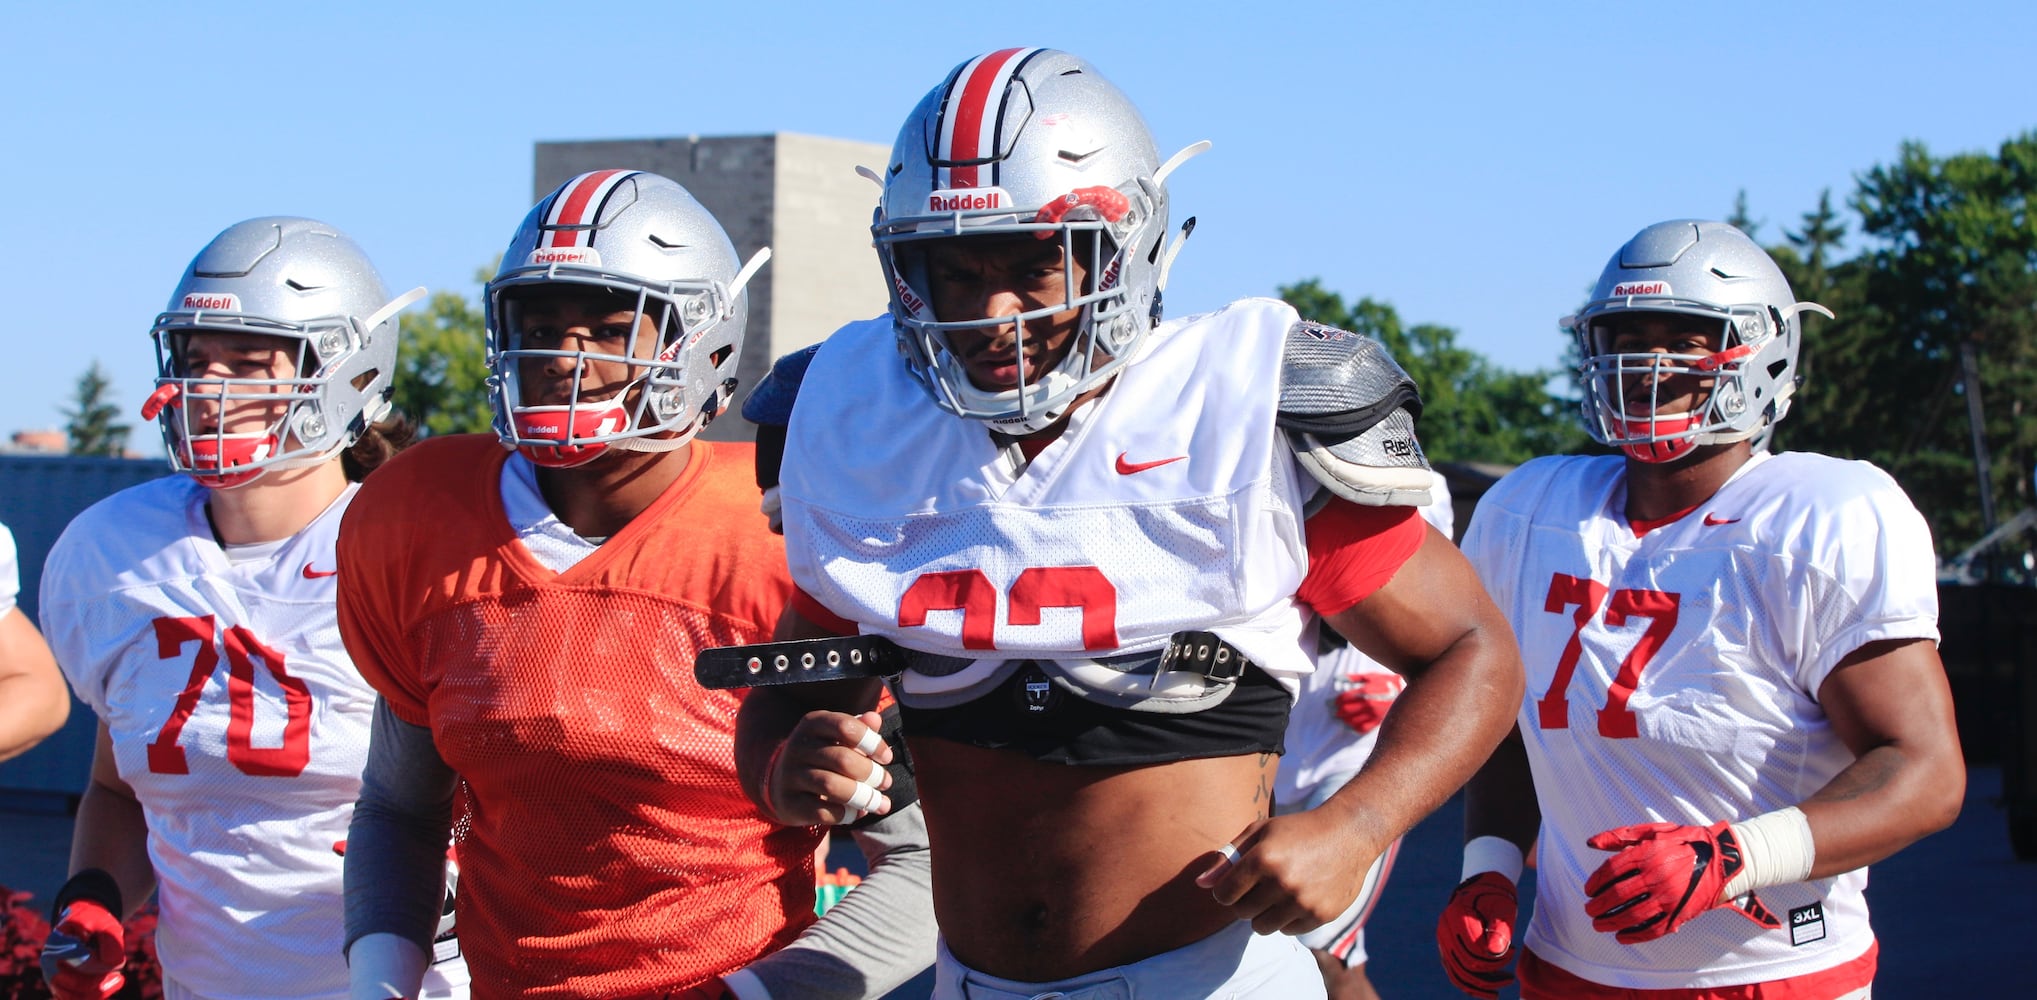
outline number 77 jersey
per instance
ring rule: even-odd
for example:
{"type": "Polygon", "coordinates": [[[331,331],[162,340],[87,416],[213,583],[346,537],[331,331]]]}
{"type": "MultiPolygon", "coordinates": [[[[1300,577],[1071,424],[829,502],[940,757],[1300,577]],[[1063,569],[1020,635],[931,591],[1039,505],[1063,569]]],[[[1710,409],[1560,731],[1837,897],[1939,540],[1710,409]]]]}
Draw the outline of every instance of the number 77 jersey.
{"type": "Polygon", "coordinates": [[[1622,458],[1545,458],[1523,465],[1482,498],[1463,548],[1519,638],[1528,686],[1517,722],[1532,766],[1544,823],[1538,865],[1538,903],[1526,942],[1538,955],[1592,981],[1632,988],[1689,987],[1693,968],[1711,984],[1767,981],[1853,957],[1871,942],[1862,895],[1865,871],[1761,891],[1776,912],[1817,905],[1823,915],[1822,939],[1792,942],[1790,928],[1765,930],[1720,910],[1657,942],[1632,947],[1591,929],[1582,884],[1608,855],[1583,845],[1590,834],[1650,820],[1697,825],[1749,817],[1799,803],[1853,760],[1816,699],[1821,685],[1841,659],[1869,641],[1937,637],[1934,560],[1927,526],[1894,482],[1874,466],[1802,453],[1755,456],[1708,501],[1666,524],[1636,524],[1627,521],[1622,458]]]}

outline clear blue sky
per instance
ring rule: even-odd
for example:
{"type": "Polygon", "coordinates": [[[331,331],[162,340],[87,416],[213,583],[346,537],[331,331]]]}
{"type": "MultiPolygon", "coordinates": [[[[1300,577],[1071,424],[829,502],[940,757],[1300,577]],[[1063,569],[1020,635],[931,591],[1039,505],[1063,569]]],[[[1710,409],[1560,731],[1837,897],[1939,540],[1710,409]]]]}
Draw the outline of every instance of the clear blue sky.
{"type": "MultiPolygon", "coordinates": [[[[15,361],[0,397],[0,432],[56,425],[79,372],[98,358],[130,415],[148,393],[154,360],[146,331],[190,257],[221,227],[256,214],[302,214],[339,224],[369,249],[393,289],[419,284],[473,293],[472,271],[495,256],[532,200],[532,143],[546,140],[799,132],[889,144],[908,109],[958,61],[996,46],[1049,45],[1086,55],[1143,106],[1164,154],[1202,137],[1217,146],[1174,176],[1175,215],[1201,219],[1169,288],[1170,313],[1198,310],[1314,275],[1345,295],[1384,298],[1409,319],[1457,327],[1465,343],[1510,368],[1553,367],[1563,346],[1553,320],[1573,306],[1612,250],[1638,227],[1668,217],[1725,215],[1743,187],[1766,242],[1815,204],[1821,188],[1848,195],[1856,173],[1893,158],[1903,139],[1923,140],[1935,153],[1986,149],[2037,124],[2037,88],[2028,71],[2037,3],[1394,4],[1179,3],[984,4],[945,8],[864,3],[698,3],[4,4],[0,54],[8,79],[0,114],[4,323],[15,361]]],[[[132,447],[154,451],[155,433],[136,418],[132,447]]]]}

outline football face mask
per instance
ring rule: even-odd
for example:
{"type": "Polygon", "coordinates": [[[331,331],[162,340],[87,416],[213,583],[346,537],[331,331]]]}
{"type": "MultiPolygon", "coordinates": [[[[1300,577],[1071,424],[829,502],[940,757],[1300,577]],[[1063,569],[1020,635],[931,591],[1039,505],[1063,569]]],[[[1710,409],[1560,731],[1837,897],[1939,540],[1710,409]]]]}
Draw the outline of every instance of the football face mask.
{"type": "Polygon", "coordinates": [[[585,464],[604,453],[611,444],[672,425],[682,413],[685,369],[679,357],[685,338],[684,307],[639,289],[553,285],[528,285],[503,292],[497,300],[504,342],[491,363],[504,401],[509,441],[536,464],[557,469],[585,464]]]}

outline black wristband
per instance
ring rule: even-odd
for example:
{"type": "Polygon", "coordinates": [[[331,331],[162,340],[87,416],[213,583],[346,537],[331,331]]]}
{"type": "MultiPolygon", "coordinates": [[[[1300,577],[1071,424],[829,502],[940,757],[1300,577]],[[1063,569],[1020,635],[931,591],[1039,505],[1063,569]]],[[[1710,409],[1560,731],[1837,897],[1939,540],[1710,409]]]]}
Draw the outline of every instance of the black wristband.
{"type": "Polygon", "coordinates": [[[72,902],[82,899],[100,904],[119,921],[124,913],[122,893],[114,877],[103,869],[89,868],[73,874],[56,893],[52,906],[51,923],[59,921],[65,908],[72,902]]]}

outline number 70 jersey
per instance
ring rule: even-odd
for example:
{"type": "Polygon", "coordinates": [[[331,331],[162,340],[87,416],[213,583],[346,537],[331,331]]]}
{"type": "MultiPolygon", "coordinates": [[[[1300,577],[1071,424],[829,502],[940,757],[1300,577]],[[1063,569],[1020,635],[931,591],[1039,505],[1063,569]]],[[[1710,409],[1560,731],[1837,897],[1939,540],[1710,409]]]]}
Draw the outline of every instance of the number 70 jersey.
{"type": "Polygon", "coordinates": [[[108,729],[117,767],[145,810],[162,911],[158,944],[166,967],[187,987],[207,996],[303,997],[346,993],[340,913],[341,863],[333,844],[345,838],[366,755],[374,692],[355,670],[338,636],[334,597],[336,532],[352,489],[294,537],[227,555],[214,540],[204,511],[208,493],[186,477],[170,477],[122,491],[79,514],[51,552],[42,580],[42,623],[66,677],[108,729]]]}
{"type": "MultiPolygon", "coordinates": [[[[1587,836],[1613,827],[1659,820],[1694,825],[1744,819],[1805,800],[1853,760],[1816,698],[1838,661],[1870,641],[1937,637],[1935,567],[1928,527],[1894,481],[1873,466],[1804,453],[1755,456],[1707,502],[1669,523],[1638,531],[1625,517],[1623,458],[1544,458],[1523,465],[1482,498],[1463,548],[1518,637],[1528,688],[1517,722],[1532,766],[1543,817],[1536,912],[1527,943],[1543,957],[1595,981],[1634,988],[1661,988],[1646,975],[1650,964],[1701,969],[1726,984],[1782,978],[1795,966],[1819,967],[1816,948],[1719,910],[1646,947],[1623,945],[1592,929],[1583,909],[1583,881],[1610,855],[1584,846],[1587,836]]],[[[1864,871],[1761,891],[1776,913],[1819,903],[1836,948],[1866,948],[1864,871]]]]}

